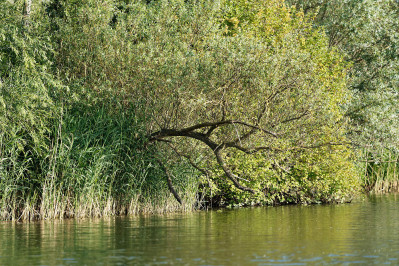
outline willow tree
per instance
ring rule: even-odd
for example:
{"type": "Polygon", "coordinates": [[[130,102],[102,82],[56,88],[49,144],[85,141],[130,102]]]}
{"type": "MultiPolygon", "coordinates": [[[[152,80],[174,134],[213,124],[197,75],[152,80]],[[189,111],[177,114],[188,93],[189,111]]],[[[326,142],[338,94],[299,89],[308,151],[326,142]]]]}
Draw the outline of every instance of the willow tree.
{"type": "MultiPolygon", "coordinates": [[[[342,145],[345,141],[343,135],[345,124],[340,107],[348,98],[345,82],[345,65],[341,56],[328,47],[327,39],[322,32],[313,29],[310,22],[302,13],[289,9],[281,1],[258,1],[229,4],[203,2],[192,4],[181,1],[159,1],[146,8],[146,31],[137,26],[129,28],[133,36],[146,36],[134,46],[140,56],[133,74],[136,86],[135,95],[146,99],[152,119],[148,126],[149,141],[159,143],[161,148],[169,148],[185,158],[205,174],[209,172],[195,163],[199,157],[215,161],[227,178],[237,189],[254,193],[264,189],[260,187],[251,187],[250,175],[245,180],[236,174],[237,166],[229,158],[237,151],[248,155],[262,153],[262,156],[271,160],[278,154],[285,154],[285,159],[295,164],[294,154],[299,151],[342,145]]],[[[138,22],[129,22],[128,25],[134,25],[138,22]]]]}
{"type": "Polygon", "coordinates": [[[399,27],[399,8],[398,1],[393,0],[371,1],[350,0],[350,1],[296,0],[288,2],[302,8],[305,12],[315,14],[315,25],[324,27],[329,38],[329,44],[338,48],[345,53],[345,59],[353,64],[348,73],[349,80],[348,86],[353,92],[354,98],[348,106],[347,116],[352,119],[350,136],[352,141],[358,148],[359,160],[366,163],[362,168],[369,170],[364,173],[371,176],[370,180],[366,181],[366,187],[372,188],[376,180],[372,176],[378,172],[380,177],[397,179],[396,172],[388,169],[397,169],[397,160],[392,158],[397,157],[399,139],[398,109],[398,89],[399,81],[398,77],[399,61],[398,51],[399,43],[398,33],[399,27]],[[386,169],[383,171],[379,170],[380,166],[386,169]],[[371,161],[368,167],[366,161],[371,161]],[[382,164],[378,164],[382,161],[386,162],[382,164]]]}
{"type": "Polygon", "coordinates": [[[352,136],[355,143],[364,146],[369,145],[376,148],[398,149],[398,125],[396,121],[398,101],[398,77],[397,73],[399,65],[398,49],[399,41],[398,35],[399,23],[398,2],[390,0],[378,1],[324,1],[303,0],[289,2],[301,8],[306,12],[315,14],[315,24],[324,27],[329,38],[329,45],[339,47],[345,54],[346,60],[352,62],[352,66],[350,70],[348,87],[353,91],[354,97],[347,114],[352,119],[354,128],[352,136]]]}
{"type": "MultiPolygon", "coordinates": [[[[93,92],[110,91],[123,95],[128,105],[130,100],[136,101],[149,118],[146,122],[148,144],[156,147],[160,154],[156,160],[163,166],[171,189],[179,199],[172,185],[173,177],[168,168],[171,163],[182,158],[218,184],[232,184],[233,188],[251,194],[262,194],[269,176],[261,176],[262,182],[252,182],[255,176],[250,173],[242,177],[243,161],[249,162],[248,157],[258,158],[257,162],[266,173],[268,168],[275,167],[292,175],[307,176],[296,164],[300,159],[309,169],[321,165],[315,161],[321,160],[326,165],[341,161],[333,154],[344,153],[349,156],[344,144],[345,122],[340,107],[349,97],[345,84],[345,65],[340,55],[336,51],[329,49],[327,40],[323,33],[312,28],[311,23],[302,13],[288,8],[280,1],[185,1],[175,0],[122,2],[92,0],[82,4],[84,8],[65,5],[66,20],[70,20],[68,26],[59,29],[65,37],[70,32],[74,32],[74,38],[63,40],[58,52],[60,69],[68,69],[86,90],[93,92]],[[238,159],[245,154],[246,158],[238,159]]],[[[332,177],[336,182],[345,174],[333,174],[333,170],[323,171],[324,176],[332,177]]],[[[336,167],[349,170],[353,166],[349,163],[344,167],[336,167]]]]}

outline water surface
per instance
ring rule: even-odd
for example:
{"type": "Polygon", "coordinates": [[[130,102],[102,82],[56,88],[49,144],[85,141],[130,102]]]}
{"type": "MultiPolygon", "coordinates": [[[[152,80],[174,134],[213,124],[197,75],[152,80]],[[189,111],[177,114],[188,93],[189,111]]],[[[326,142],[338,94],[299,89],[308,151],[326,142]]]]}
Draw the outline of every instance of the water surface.
{"type": "Polygon", "coordinates": [[[102,219],[54,221],[45,221],[33,223],[20,223],[0,222],[0,265],[154,265],[158,264],[195,265],[349,265],[385,264],[399,265],[399,195],[373,196],[364,201],[341,205],[293,206],[255,208],[202,212],[157,216],[117,217],[102,219]]]}

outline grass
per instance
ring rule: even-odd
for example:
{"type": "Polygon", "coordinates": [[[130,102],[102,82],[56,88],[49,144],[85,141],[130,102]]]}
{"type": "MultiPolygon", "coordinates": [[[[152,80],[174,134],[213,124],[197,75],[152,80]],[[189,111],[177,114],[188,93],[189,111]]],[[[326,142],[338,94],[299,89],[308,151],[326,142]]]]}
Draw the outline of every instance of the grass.
{"type": "Polygon", "coordinates": [[[360,161],[360,166],[363,172],[363,186],[367,192],[381,193],[399,192],[399,155],[393,151],[387,150],[383,150],[371,152],[365,150],[362,157],[363,157],[360,161]]]}
{"type": "Polygon", "coordinates": [[[71,217],[95,217],[124,214],[134,214],[142,212],[155,213],[192,210],[196,204],[198,183],[196,173],[182,162],[169,166],[174,179],[174,184],[183,201],[182,205],[178,204],[169,191],[162,171],[153,158],[157,151],[144,149],[144,137],[143,118],[138,115],[133,107],[123,108],[112,102],[108,105],[92,106],[77,105],[63,113],[62,117],[54,120],[53,127],[47,140],[48,146],[45,153],[37,154],[21,150],[16,143],[27,143],[26,137],[20,136],[12,141],[0,135],[1,158],[0,175],[0,220],[20,220],[53,219],[71,217]]]}

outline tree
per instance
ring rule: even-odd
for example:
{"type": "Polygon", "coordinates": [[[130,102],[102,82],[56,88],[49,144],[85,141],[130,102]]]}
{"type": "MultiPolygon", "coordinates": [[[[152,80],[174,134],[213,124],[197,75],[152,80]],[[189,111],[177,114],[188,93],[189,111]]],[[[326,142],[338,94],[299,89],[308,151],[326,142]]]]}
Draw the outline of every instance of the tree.
{"type": "Polygon", "coordinates": [[[345,124],[339,105],[344,103],[349,96],[345,86],[345,65],[340,55],[329,48],[324,35],[319,31],[312,29],[311,24],[301,13],[291,10],[279,1],[254,2],[247,5],[227,5],[224,18],[214,11],[215,5],[207,4],[189,7],[187,15],[187,7],[178,2],[171,10],[159,5],[156,26],[150,29],[148,40],[139,46],[146,63],[138,77],[140,84],[145,84],[145,98],[150,99],[151,112],[154,119],[150,127],[150,142],[165,142],[177,153],[189,158],[193,153],[193,145],[202,157],[209,158],[206,152],[193,143],[200,142],[211,152],[226,177],[240,190],[256,193],[255,189],[241,183],[251,183],[235,174],[237,167],[229,158],[237,151],[247,154],[261,153],[270,161],[279,153],[285,153],[285,160],[293,164],[297,158],[292,151],[300,151],[340,145],[345,142],[343,135],[345,124]],[[222,27],[215,23],[218,19],[222,21],[222,27]],[[179,27],[183,20],[186,27],[179,27]]]}
{"type": "MultiPolygon", "coordinates": [[[[69,76],[65,69],[74,74],[69,78],[89,95],[95,98],[103,92],[109,91],[137,101],[149,118],[146,122],[149,145],[155,145],[160,154],[158,160],[168,177],[168,165],[176,163],[183,158],[205,175],[213,174],[214,180],[227,178],[234,187],[246,192],[256,194],[262,190],[259,184],[255,185],[237,175],[239,163],[232,160],[238,153],[253,156],[261,155],[265,169],[274,161],[289,172],[294,173],[296,161],[310,150],[337,151],[346,141],[344,137],[345,125],[340,105],[346,102],[349,96],[345,83],[345,65],[339,53],[330,49],[323,33],[311,27],[311,23],[302,13],[289,9],[279,1],[249,2],[177,1],[134,1],[115,9],[114,2],[101,5],[101,9],[96,7],[97,0],[76,5],[65,5],[63,23],[57,32],[61,36],[74,35],[72,39],[63,39],[58,51],[59,58],[58,63],[62,75],[69,76]],[[219,170],[223,172],[222,176],[217,174],[219,170]]],[[[331,177],[333,173],[323,170],[325,175],[331,177]]],[[[167,180],[172,188],[172,177],[167,180]]],[[[270,178],[265,176],[262,182],[270,178]]]]}
{"type": "Polygon", "coordinates": [[[351,62],[352,66],[348,74],[349,78],[348,86],[354,92],[353,101],[348,105],[347,115],[352,121],[353,130],[351,136],[354,143],[363,147],[368,146],[372,149],[378,150],[385,148],[397,151],[399,142],[397,118],[398,108],[398,78],[399,58],[398,54],[399,40],[399,12],[398,1],[387,0],[379,1],[360,1],[356,0],[346,1],[303,0],[297,1],[287,1],[306,12],[315,14],[315,25],[324,27],[329,38],[329,46],[337,47],[345,53],[346,61],[351,62]]]}

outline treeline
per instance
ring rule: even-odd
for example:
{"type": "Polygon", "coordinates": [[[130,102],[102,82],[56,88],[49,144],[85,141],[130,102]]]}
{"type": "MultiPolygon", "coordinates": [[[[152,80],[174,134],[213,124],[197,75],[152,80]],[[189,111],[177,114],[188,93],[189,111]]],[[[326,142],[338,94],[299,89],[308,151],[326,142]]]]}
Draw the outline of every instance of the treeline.
{"type": "Polygon", "coordinates": [[[399,2],[395,0],[372,1],[366,0],[356,0],[344,1],[334,0],[330,1],[320,0],[288,0],[287,4],[296,6],[310,16],[314,16],[313,24],[324,29],[329,39],[329,46],[338,48],[344,56],[345,60],[351,64],[347,76],[347,85],[352,93],[351,101],[347,105],[346,116],[351,120],[348,134],[357,153],[357,162],[362,178],[362,185],[366,190],[383,191],[397,191],[399,178],[398,171],[399,125],[398,121],[399,49],[399,2]]]}
{"type": "Polygon", "coordinates": [[[0,0],[0,218],[8,220],[95,216],[183,210],[213,206],[235,206],[273,204],[348,202],[363,188],[373,188],[376,180],[368,179],[362,185],[360,177],[376,169],[376,160],[385,154],[396,154],[396,122],[390,119],[396,115],[397,53],[397,2],[388,0],[378,2],[346,1],[345,5],[353,4],[357,8],[349,9],[338,1],[296,1],[289,4],[279,0],[260,1],[106,0],[69,1],[65,0],[38,1],[0,0]],[[379,14],[381,18],[364,18],[362,14],[379,14]]]}

